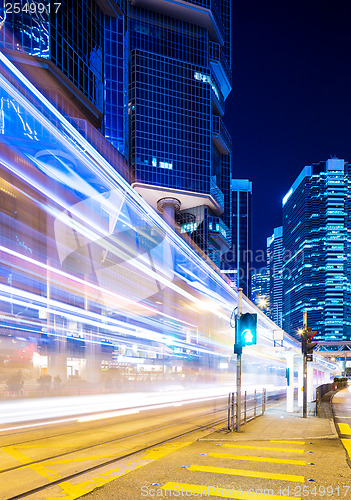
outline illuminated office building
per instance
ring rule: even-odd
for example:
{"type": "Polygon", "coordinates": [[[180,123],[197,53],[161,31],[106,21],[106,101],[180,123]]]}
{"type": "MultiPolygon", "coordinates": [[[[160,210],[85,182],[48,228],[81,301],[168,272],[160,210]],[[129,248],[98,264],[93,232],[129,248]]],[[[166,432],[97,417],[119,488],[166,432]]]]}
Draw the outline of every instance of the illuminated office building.
{"type": "Polygon", "coordinates": [[[166,0],[152,3],[145,0],[138,0],[130,6],[130,80],[129,84],[130,128],[130,160],[135,176],[134,188],[156,209],[167,214],[179,227],[181,232],[187,233],[208,256],[219,266],[221,255],[230,247],[231,209],[230,185],[231,177],[231,138],[223,123],[224,103],[231,89],[231,0],[196,0],[177,2],[166,0]]]}
{"type": "Polygon", "coordinates": [[[251,274],[251,299],[255,304],[261,307],[264,303],[263,311],[269,316],[270,305],[269,301],[270,297],[269,278],[269,269],[265,266],[257,269],[252,269],[251,274]]]}
{"type": "Polygon", "coordinates": [[[223,271],[232,281],[235,287],[242,288],[245,295],[250,298],[251,296],[251,271],[253,254],[252,247],[252,182],[245,179],[232,179],[231,187],[232,203],[232,244],[231,249],[222,257],[222,267],[223,271]]]}
{"type": "Polygon", "coordinates": [[[24,50],[21,63],[25,63],[25,54],[32,56],[26,70],[39,78],[41,88],[60,105],[64,93],[71,105],[62,109],[84,135],[89,136],[90,127],[97,128],[130,163],[133,186],[147,201],[182,232],[188,234],[207,255],[219,266],[222,253],[229,249],[231,236],[231,139],[223,123],[224,105],[231,88],[231,0],[191,1],[176,3],[167,0],[151,3],[145,0],[139,0],[132,3],[112,0],[82,0],[76,2],[62,3],[55,12],[37,11],[33,14],[8,14],[6,21],[7,35],[2,37],[6,47],[15,51],[24,50]],[[54,76],[55,84],[49,83],[43,72],[54,76]]]}
{"type": "MultiPolygon", "coordinates": [[[[20,139],[24,150],[21,167],[28,168],[33,176],[28,175],[29,191],[37,189],[40,209],[31,213],[26,203],[20,203],[16,197],[21,188],[9,189],[16,182],[4,172],[2,176],[4,199],[1,209],[1,231],[3,244],[45,270],[37,282],[37,272],[17,271],[7,264],[2,267],[4,286],[10,289],[2,309],[7,316],[1,325],[1,336],[15,336],[19,331],[24,346],[31,345],[30,359],[37,364],[37,378],[47,372],[52,375],[93,377],[104,362],[111,367],[113,355],[119,370],[123,359],[136,358],[144,348],[139,342],[138,319],[131,340],[123,338],[130,331],[123,307],[127,295],[135,307],[131,315],[138,315],[139,302],[145,301],[144,318],[157,306],[160,310],[160,320],[152,319],[147,329],[159,340],[178,329],[178,321],[172,322],[178,305],[172,286],[163,294],[164,279],[178,280],[181,267],[191,282],[191,265],[181,257],[177,257],[176,279],[171,260],[177,253],[163,242],[165,235],[154,229],[158,219],[147,224],[145,214],[130,221],[131,199],[125,206],[114,195],[114,179],[105,162],[121,173],[148,202],[175,223],[181,232],[187,233],[209,257],[219,265],[222,253],[230,247],[230,220],[231,140],[223,124],[224,102],[230,91],[230,21],[230,1],[184,2],[180,5],[165,1],[155,5],[141,1],[131,3],[108,0],[81,0],[61,3],[57,12],[40,11],[38,1],[31,2],[39,8],[33,13],[8,14],[0,34],[2,51],[19,70],[18,74],[6,64],[1,65],[1,75],[26,94],[41,91],[61,114],[59,118],[33,97],[34,104],[44,116],[39,120],[14,98],[3,92],[2,144],[8,143],[9,152],[18,150],[12,138],[20,139]],[[50,297],[85,312],[93,320],[89,323],[47,311],[44,302],[50,297]],[[132,274],[132,256],[141,254],[142,266],[150,258],[151,274],[155,273],[160,260],[162,279],[152,282],[138,277],[143,271],[132,274]],[[64,292],[55,292],[50,280],[57,270],[81,285],[79,294],[71,293],[70,284],[64,292]],[[29,308],[12,298],[17,287],[40,294],[44,304],[29,308]],[[121,230],[126,232],[119,243],[125,246],[126,270],[119,262],[122,250],[115,251],[112,240],[121,230]],[[88,248],[85,243],[84,217],[90,218],[93,229],[87,229],[89,236],[100,237],[88,248]],[[36,184],[36,176],[58,183],[51,192],[36,184]],[[60,137],[50,136],[43,125],[46,114],[56,126],[47,128],[60,137]],[[22,89],[22,73],[32,82],[34,90],[22,89]],[[111,287],[117,287],[113,304],[103,294],[111,287]],[[61,121],[63,115],[75,129],[68,133],[61,121]],[[80,135],[74,135],[77,128],[94,149],[92,154],[80,135]],[[101,327],[101,318],[112,325],[110,330],[101,327]],[[77,221],[67,207],[81,214],[77,221]],[[67,228],[60,225],[60,217],[68,221],[67,228]],[[116,269],[118,278],[112,278],[111,267],[116,269]],[[60,367],[56,366],[57,356],[62,356],[60,367]],[[101,154],[94,167],[92,158],[101,154]],[[91,289],[98,290],[92,301],[91,289]]],[[[168,344],[159,348],[150,343],[148,357],[156,356],[162,359],[173,350],[168,344]]],[[[184,329],[180,335],[186,339],[194,338],[195,333],[184,329]]],[[[194,262],[198,256],[183,242],[194,262]]],[[[217,326],[209,320],[207,326],[217,332],[217,326]]],[[[197,319],[187,319],[186,324],[197,324],[197,319]]]]}
{"type": "Polygon", "coordinates": [[[7,12],[4,27],[0,33],[0,40],[8,55],[29,77],[55,104],[86,137],[92,128],[100,131],[118,151],[126,155],[128,151],[128,138],[127,111],[128,107],[127,84],[128,68],[127,64],[126,11],[129,3],[110,0],[81,0],[74,2],[50,3],[50,13],[48,8],[43,9],[44,3],[37,1],[30,2],[31,13],[22,9],[18,14],[11,9],[7,12]]]}
{"type": "Polygon", "coordinates": [[[272,236],[267,239],[267,266],[269,277],[269,301],[270,305],[269,316],[278,326],[282,327],[283,292],[283,245],[283,228],[280,227],[275,228],[272,236]]]}
{"type": "Polygon", "coordinates": [[[308,310],[308,325],[319,333],[313,339],[336,342],[351,339],[351,244],[350,233],[351,229],[350,182],[351,177],[350,164],[341,159],[334,158],[304,168],[283,199],[283,236],[284,252],[283,275],[283,328],[293,335],[303,325],[303,310],[308,310]]]}

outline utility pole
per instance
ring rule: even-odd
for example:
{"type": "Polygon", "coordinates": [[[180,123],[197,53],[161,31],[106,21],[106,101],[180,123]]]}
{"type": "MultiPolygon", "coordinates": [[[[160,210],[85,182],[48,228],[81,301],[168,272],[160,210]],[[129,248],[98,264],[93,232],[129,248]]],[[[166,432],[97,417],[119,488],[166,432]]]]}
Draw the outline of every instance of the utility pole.
{"type": "Polygon", "coordinates": [[[313,355],[312,357],[313,350],[317,343],[310,343],[309,341],[317,332],[312,330],[310,327],[307,327],[307,310],[303,310],[303,329],[301,335],[301,343],[303,358],[303,418],[307,418],[307,361],[313,361],[313,355]]]}
{"type": "Polygon", "coordinates": [[[236,428],[236,432],[240,432],[241,418],[241,394],[242,348],[245,346],[255,345],[257,342],[257,313],[248,313],[242,314],[242,308],[243,292],[242,288],[238,288],[238,307],[233,310],[232,317],[235,313],[235,337],[234,352],[237,356],[237,361],[236,365],[237,369],[236,375],[237,389],[237,409],[236,428]]]}
{"type": "MultiPolygon", "coordinates": [[[[237,411],[236,428],[236,432],[240,432],[241,416],[241,383],[242,353],[242,349],[240,349],[237,355],[237,411]]],[[[238,292],[238,316],[236,322],[236,332],[238,331],[239,325],[239,321],[242,314],[242,297],[243,289],[239,287],[238,292]]]]}
{"type": "MultiPolygon", "coordinates": [[[[307,353],[303,346],[303,418],[307,418],[307,353]]],[[[303,330],[302,337],[303,335],[302,342],[304,346],[305,341],[305,337],[307,330],[307,310],[303,310],[303,330]]]]}

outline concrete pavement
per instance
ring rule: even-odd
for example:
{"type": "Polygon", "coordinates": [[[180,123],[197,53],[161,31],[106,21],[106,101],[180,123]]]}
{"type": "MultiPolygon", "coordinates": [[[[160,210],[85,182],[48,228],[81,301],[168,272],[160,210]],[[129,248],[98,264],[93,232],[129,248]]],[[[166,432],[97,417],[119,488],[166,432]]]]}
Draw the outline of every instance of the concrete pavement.
{"type": "Polygon", "coordinates": [[[240,433],[230,432],[223,427],[201,432],[191,442],[188,436],[158,447],[142,455],[125,460],[120,469],[119,478],[85,496],[89,500],[109,500],[150,498],[197,497],[248,499],[287,500],[299,498],[315,498],[351,499],[351,472],[347,462],[347,454],[338,436],[332,419],[314,417],[314,407],[310,409],[307,419],[303,419],[297,408],[294,414],[285,413],[285,405],[281,403],[269,407],[264,415],[245,425],[240,433]]]}

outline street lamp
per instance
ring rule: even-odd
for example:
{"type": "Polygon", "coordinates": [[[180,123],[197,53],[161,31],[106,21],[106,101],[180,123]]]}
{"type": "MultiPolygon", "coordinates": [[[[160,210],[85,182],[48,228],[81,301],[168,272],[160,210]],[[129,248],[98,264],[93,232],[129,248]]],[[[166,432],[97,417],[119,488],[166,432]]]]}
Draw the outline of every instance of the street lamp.
{"type": "Polygon", "coordinates": [[[268,301],[267,297],[263,296],[259,296],[257,302],[257,306],[262,309],[267,309],[268,305],[268,301]]]}

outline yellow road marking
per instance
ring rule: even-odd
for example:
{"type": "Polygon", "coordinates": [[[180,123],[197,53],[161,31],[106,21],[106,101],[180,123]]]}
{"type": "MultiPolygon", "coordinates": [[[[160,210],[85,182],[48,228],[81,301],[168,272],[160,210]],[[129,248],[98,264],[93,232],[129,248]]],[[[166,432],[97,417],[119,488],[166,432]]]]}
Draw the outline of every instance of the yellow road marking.
{"type": "Polygon", "coordinates": [[[345,423],[338,423],[338,426],[340,430],[341,434],[346,435],[351,435],[351,429],[349,425],[345,423]]]}
{"type": "Polygon", "coordinates": [[[25,464],[33,461],[25,455],[16,449],[12,446],[7,446],[0,449],[19,461],[23,464],[25,464]]]}
{"type": "Polygon", "coordinates": [[[249,500],[262,500],[263,498],[266,500],[301,500],[301,497],[297,498],[297,497],[284,496],[271,494],[268,492],[273,492],[273,489],[266,488],[262,490],[263,494],[255,494],[253,490],[249,491],[243,491],[239,489],[233,489],[221,488],[217,486],[208,486],[189,484],[169,482],[160,488],[162,489],[177,492],[185,492],[188,497],[192,494],[195,496],[211,496],[223,498],[227,498],[249,500]]]}
{"type": "Polygon", "coordinates": [[[66,481],[60,483],[56,486],[60,487],[62,490],[58,496],[51,496],[46,498],[46,500],[74,500],[118,478],[119,477],[151,463],[153,461],[163,457],[192,443],[193,442],[181,442],[179,443],[168,443],[145,451],[143,456],[128,463],[126,467],[122,469],[119,467],[108,471],[77,484],[72,484],[72,482],[66,481]],[[61,496],[63,492],[66,496],[61,496]]]}
{"type": "Polygon", "coordinates": [[[206,472],[238,476],[280,480],[298,482],[305,482],[305,478],[302,476],[285,474],[277,473],[273,473],[257,471],[244,470],[227,468],[206,466],[194,465],[190,465],[187,470],[193,471],[206,472]]]}
{"type": "Polygon", "coordinates": [[[293,444],[304,445],[305,443],[304,441],[300,441],[286,440],[270,440],[271,443],[278,443],[293,444]]]}
{"type": "Polygon", "coordinates": [[[351,458],[351,439],[341,439],[342,443],[344,446],[348,454],[349,458],[351,458]]]}
{"type": "Polygon", "coordinates": [[[242,455],[237,455],[221,453],[209,453],[208,456],[220,458],[251,461],[262,462],[276,463],[296,465],[306,465],[307,461],[294,460],[286,459],[282,459],[266,457],[261,457],[242,455]]]}
{"type": "Polygon", "coordinates": [[[231,448],[249,449],[260,450],[275,451],[293,453],[304,453],[304,450],[300,449],[279,448],[273,447],[252,446],[246,445],[240,445],[224,444],[221,446],[231,448]]]}
{"type": "Polygon", "coordinates": [[[53,481],[61,479],[62,477],[56,473],[47,468],[44,464],[33,464],[23,467],[23,469],[28,468],[26,469],[31,469],[33,470],[44,477],[53,481]]]}
{"type": "Polygon", "coordinates": [[[192,442],[188,442],[174,443],[170,442],[172,443],[167,443],[161,446],[156,447],[145,451],[145,456],[143,459],[157,460],[171,453],[191,444],[192,444],[192,442]]]}
{"type": "Polygon", "coordinates": [[[31,469],[40,475],[48,479],[53,480],[61,479],[61,476],[56,473],[48,468],[45,462],[39,463],[31,463],[33,460],[26,456],[14,447],[9,446],[7,447],[3,447],[1,451],[4,451],[19,461],[23,464],[19,469],[31,469]]]}

